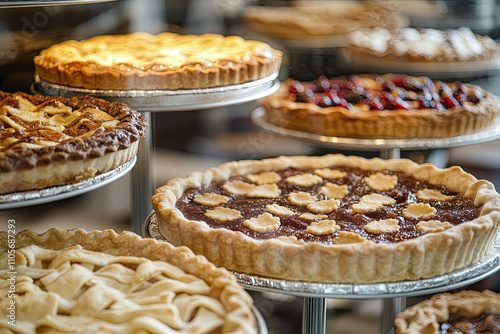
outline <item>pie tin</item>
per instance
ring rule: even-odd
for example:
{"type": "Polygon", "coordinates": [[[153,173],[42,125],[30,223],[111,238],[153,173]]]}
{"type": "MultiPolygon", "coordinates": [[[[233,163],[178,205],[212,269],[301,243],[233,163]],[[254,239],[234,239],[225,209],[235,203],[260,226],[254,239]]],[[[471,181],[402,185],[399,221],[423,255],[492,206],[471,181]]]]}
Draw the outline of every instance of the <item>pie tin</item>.
{"type": "MultiPolygon", "coordinates": [[[[418,280],[385,283],[363,284],[319,283],[287,280],[271,278],[243,273],[233,272],[238,282],[247,289],[263,292],[281,293],[294,296],[322,298],[353,299],[396,298],[402,297],[418,296],[451,290],[480,281],[500,269],[500,234],[498,234],[491,250],[480,260],[468,266],[454,270],[443,275],[431,278],[418,280]]],[[[154,212],[144,221],[142,232],[143,236],[166,242],[169,242],[160,232],[156,216],[154,212]]]]}
{"type": "Polygon", "coordinates": [[[209,88],[185,90],[100,90],[77,88],[50,83],[42,80],[36,75],[31,89],[34,94],[40,94],[52,96],[61,96],[67,98],[78,96],[88,95],[114,102],[122,102],[139,111],[182,111],[206,109],[245,103],[259,99],[274,93],[279,88],[280,84],[278,77],[279,72],[275,72],[269,76],[250,82],[234,85],[209,88]]]}
{"type": "Polygon", "coordinates": [[[500,117],[496,119],[494,124],[487,128],[477,132],[469,134],[452,137],[438,138],[404,138],[356,137],[340,137],[324,135],[281,127],[268,122],[266,117],[264,108],[259,107],[253,110],[251,116],[252,122],[257,126],[269,132],[294,139],[303,140],[313,143],[317,145],[347,149],[363,150],[386,149],[396,148],[405,149],[433,149],[454,147],[481,143],[500,138],[500,117]]]}
{"type": "Polygon", "coordinates": [[[135,156],[133,159],[111,170],[79,182],[66,185],[50,187],[45,189],[24,191],[0,195],[0,209],[23,207],[51,202],[76,196],[104,186],[118,179],[128,173],[135,165],[137,159],[135,156]]]}
{"type": "Polygon", "coordinates": [[[82,4],[97,3],[117,1],[118,0],[35,0],[28,0],[16,1],[2,0],[0,3],[0,8],[23,7],[33,7],[53,5],[61,5],[82,4]]]}

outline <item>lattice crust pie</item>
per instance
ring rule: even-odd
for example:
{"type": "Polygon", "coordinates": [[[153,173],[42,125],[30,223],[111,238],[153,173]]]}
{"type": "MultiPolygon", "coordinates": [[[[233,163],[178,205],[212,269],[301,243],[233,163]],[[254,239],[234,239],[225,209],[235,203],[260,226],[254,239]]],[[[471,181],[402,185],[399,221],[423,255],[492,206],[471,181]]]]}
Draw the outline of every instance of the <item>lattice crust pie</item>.
{"type": "Polygon", "coordinates": [[[434,29],[410,28],[391,30],[380,28],[361,30],[349,34],[346,45],[343,49],[348,57],[354,60],[386,59],[388,61],[437,62],[470,62],[497,59],[500,54],[500,47],[498,43],[488,36],[483,36],[473,33],[469,28],[463,27],[459,29],[450,29],[442,31],[434,29]]]}
{"type": "Polygon", "coordinates": [[[81,181],[112,169],[132,159],[137,152],[139,139],[145,136],[148,120],[122,103],[114,103],[90,97],[77,97],[70,99],[20,93],[8,93],[0,92],[0,194],[33,189],[39,189],[81,181]]]}
{"type": "Polygon", "coordinates": [[[80,229],[65,231],[54,229],[40,235],[25,230],[16,236],[15,269],[9,267],[7,232],[2,232],[0,242],[4,251],[0,255],[0,332],[5,333],[217,333],[257,333],[256,324],[252,309],[252,299],[237,283],[233,275],[223,269],[217,268],[202,257],[196,256],[187,248],[176,248],[168,244],[142,238],[130,232],[124,232],[118,235],[113,230],[86,232],[80,229]],[[15,326],[9,324],[8,309],[11,300],[15,300],[15,326]],[[15,290],[11,286],[11,271],[15,271],[15,290]]]}
{"type": "Polygon", "coordinates": [[[432,296],[431,298],[408,308],[396,317],[394,323],[395,334],[410,334],[433,333],[441,334],[454,333],[500,333],[500,295],[488,290],[482,292],[465,290],[455,293],[444,293],[432,296]]]}
{"type": "Polygon", "coordinates": [[[450,137],[473,133],[493,125],[500,112],[500,103],[497,97],[477,86],[459,82],[447,83],[432,80],[426,77],[415,77],[402,74],[368,75],[363,74],[332,78],[320,77],[310,82],[301,82],[291,79],[283,83],[277,92],[260,101],[265,110],[267,120],[274,125],[324,135],[347,137],[372,137],[433,138],[450,137]]]}
{"type": "Polygon", "coordinates": [[[52,83],[89,89],[122,90],[138,89],[143,90],[172,90],[205,88],[238,84],[266,77],[279,70],[283,52],[271,48],[268,44],[257,41],[246,40],[237,36],[224,36],[215,34],[195,35],[180,35],[172,33],[163,33],[156,35],[141,33],[134,33],[126,35],[111,35],[99,36],[81,41],[70,40],[53,46],[43,51],[34,59],[36,72],[42,80],[52,83]]]}
{"type": "Polygon", "coordinates": [[[490,182],[476,179],[458,167],[441,170],[429,164],[418,165],[408,160],[394,160],[368,159],[338,155],[328,155],[320,157],[282,157],[270,159],[229,162],[204,172],[191,173],[187,178],[176,178],[156,190],[152,200],[162,235],[174,244],[189,246],[195,253],[204,255],[214,263],[234,271],[284,279],[323,282],[363,283],[411,280],[439,275],[469,264],[483,257],[492,246],[500,225],[500,197],[490,182]]]}

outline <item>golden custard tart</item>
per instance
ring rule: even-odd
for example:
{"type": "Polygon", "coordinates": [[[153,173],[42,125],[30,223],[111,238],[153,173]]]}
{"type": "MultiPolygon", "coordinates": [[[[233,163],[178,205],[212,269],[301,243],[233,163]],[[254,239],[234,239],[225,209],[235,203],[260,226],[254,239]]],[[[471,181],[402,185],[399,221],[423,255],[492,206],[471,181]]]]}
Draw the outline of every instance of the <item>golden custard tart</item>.
{"type": "Polygon", "coordinates": [[[233,275],[221,268],[217,268],[202,257],[196,256],[186,247],[179,248],[150,239],[144,239],[131,232],[116,233],[112,230],[86,232],[82,229],[66,230],[52,229],[42,234],[24,230],[15,236],[15,248],[11,248],[6,232],[0,232],[0,245],[3,250],[0,254],[0,332],[5,333],[257,333],[256,319],[252,309],[252,299],[237,283],[233,275]],[[15,317],[9,318],[11,301],[15,302],[15,317]]]}
{"type": "Polygon", "coordinates": [[[401,74],[372,75],[362,74],[329,78],[322,76],[308,82],[302,82],[291,78],[282,83],[278,91],[259,101],[264,108],[267,121],[281,127],[329,136],[350,137],[424,138],[439,138],[452,137],[474,133],[494,125],[500,113],[500,102],[497,96],[477,86],[459,82],[447,83],[440,81],[434,81],[427,77],[418,77],[401,74]]]}
{"type": "Polygon", "coordinates": [[[278,71],[281,63],[282,52],[272,48],[266,43],[244,39],[238,36],[224,36],[216,34],[192,35],[181,35],[173,33],[162,33],[155,35],[140,32],[123,35],[103,35],[80,41],[70,40],[49,47],[34,58],[36,73],[41,80],[55,84],[88,89],[111,90],[173,90],[207,88],[239,84],[264,78],[278,71]]]}
{"type": "Polygon", "coordinates": [[[58,186],[81,181],[113,169],[135,158],[140,138],[145,136],[148,123],[147,119],[123,103],[110,102],[88,96],[71,98],[51,97],[21,93],[8,93],[0,92],[0,194],[58,186]]]}
{"type": "Polygon", "coordinates": [[[334,154],[323,156],[286,156],[260,160],[248,160],[229,162],[202,172],[195,172],[184,178],[176,178],[157,189],[152,199],[160,233],[175,246],[184,245],[218,265],[237,272],[287,280],[335,283],[357,283],[394,282],[426,278],[444,274],[475,262],[485,256],[493,246],[500,227],[500,196],[490,182],[477,179],[456,166],[440,170],[432,164],[417,164],[407,159],[395,160],[370,159],[334,154]]]}
{"type": "Polygon", "coordinates": [[[485,333],[489,334],[500,333],[500,295],[492,291],[487,290],[481,291],[464,290],[453,293],[443,293],[435,295],[430,298],[408,308],[396,316],[394,323],[395,334],[410,334],[433,333],[439,334],[458,333],[485,333]]]}

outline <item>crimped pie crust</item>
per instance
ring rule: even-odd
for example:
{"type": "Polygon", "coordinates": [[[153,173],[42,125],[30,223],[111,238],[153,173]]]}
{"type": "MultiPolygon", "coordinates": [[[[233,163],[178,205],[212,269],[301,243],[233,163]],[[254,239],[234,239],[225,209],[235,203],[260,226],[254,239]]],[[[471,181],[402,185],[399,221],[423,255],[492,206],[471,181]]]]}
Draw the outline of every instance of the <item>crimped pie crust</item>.
{"type": "Polygon", "coordinates": [[[187,178],[176,178],[156,190],[152,200],[162,235],[175,245],[186,245],[196,253],[204,255],[213,263],[235,271],[270,277],[302,281],[356,283],[392,282],[425,278],[443,274],[472,263],[483,257],[492,246],[500,225],[500,197],[490,182],[476,179],[458,167],[439,169],[430,164],[418,165],[408,160],[392,160],[368,159],[338,155],[329,155],[321,157],[283,157],[253,161],[229,162],[203,172],[192,173],[187,178]],[[281,170],[289,167],[300,168],[327,168],[333,166],[357,167],[365,170],[376,171],[385,169],[404,172],[435,185],[445,185],[449,190],[474,199],[474,205],[481,208],[478,218],[438,233],[430,233],[413,239],[391,244],[380,244],[369,242],[329,245],[314,242],[297,244],[276,239],[258,240],[224,228],[212,229],[204,222],[187,220],[175,206],[177,201],[187,190],[214,182],[226,180],[234,176],[281,170]]]}
{"type": "Polygon", "coordinates": [[[473,133],[493,125],[500,112],[500,103],[497,97],[491,93],[477,86],[463,84],[469,88],[473,88],[482,93],[484,97],[478,104],[466,103],[458,107],[442,110],[428,108],[424,109],[367,110],[354,106],[354,110],[349,110],[341,106],[321,107],[315,104],[291,101],[288,97],[289,93],[287,83],[282,83],[278,91],[258,102],[265,108],[267,121],[277,126],[319,134],[331,136],[348,137],[385,137],[408,138],[445,138],[473,133]]]}
{"type": "Polygon", "coordinates": [[[0,153],[0,193],[49,187],[78,181],[112,169],[132,159],[137,152],[139,139],[145,136],[148,120],[122,103],[114,103],[87,96],[68,99],[59,97],[51,97],[21,93],[1,93],[0,98],[0,153]]]}
{"type": "MultiPolygon", "coordinates": [[[[112,230],[96,231],[87,232],[81,229],[67,230],[51,229],[43,234],[37,234],[31,231],[23,231],[15,236],[16,249],[36,245],[45,249],[59,251],[71,247],[88,251],[107,254],[101,263],[95,264],[104,266],[104,260],[108,260],[108,254],[117,257],[109,263],[135,263],[143,258],[164,263],[165,274],[173,280],[170,284],[166,281],[172,290],[169,294],[174,295],[178,292],[181,296],[183,290],[182,285],[195,281],[192,277],[190,281],[183,278],[188,274],[204,281],[209,289],[208,293],[200,294],[202,298],[212,298],[219,301],[224,313],[218,315],[223,320],[221,325],[217,327],[217,333],[256,333],[256,324],[252,309],[252,299],[237,283],[233,275],[222,269],[217,268],[202,257],[196,256],[188,249],[184,247],[174,247],[167,243],[163,243],[150,239],[144,239],[131,232],[123,232],[118,234],[112,230]],[[177,278],[182,287],[175,291],[175,285],[177,278]],[[129,261],[126,257],[132,257],[129,261]]],[[[147,311],[142,315],[148,318],[146,323],[139,317],[135,319],[118,319],[112,320],[119,331],[124,332],[160,328],[154,320],[155,309],[151,309],[151,313],[147,311]]],[[[21,300],[17,300],[17,310],[16,318],[18,323],[31,318],[24,313],[30,309],[23,309],[20,304],[21,300]]],[[[7,256],[1,256],[0,266],[3,273],[0,273],[5,280],[10,277],[7,256]]],[[[6,255],[9,248],[7,232],[0,232],[0,247],[5,253],[0,255],[6,255]]],[[[20,283],[24,276],[23,268],[18,264],[17,269],[16,280],[20,283]]],[[[151,275],[146,267],[141,276],[138,272],[135,281],[140,282],[144,273],[151,275]]],[[[6,328],[10,333],[5,313],[0,326],[6,328]]],[[[187,332],[197,332],[196,325],[192,329],[185,327],[180,331],[187,332]]],[[[208,317],[204,320],[210,327],[212,318],[208,317]]],[[[171,309],[171,318],[176,317],[175,309],[171,309]]],[[[168,317],[169,312],[164,312],[160,319],[168,317]]],[[[90,279],[89,287],[98,283],[90,279]]],[[[104,328],[94,327],[97,332],[102,332],[104,328]]],[[[21,292],[22,286],[18,285],[16,291],[21,292]]],[[[76,327],[74,331],[85,332],[80,328],[76,327]]],[[[183,319],[188,326],[190,319],[183,319]]],[[[36,269],[32,269],[32,275],[36,275],[36,269]]],[[[85,254],[82,254],[82,261],[85,262],[85,254]]],[[[107,311],[113,311],[100,304],[107,311]]],[[[65,268],[53,268],[53,270],[61,270],[65,268]]],[[[157,296],[166,291],[158,291],[157,296]]],[[[82,316],[94,314],[75,314],[82,316]]],[[[37,305],[31,305],[35,311],[37,305]]],[[[45,323],[50,323],[50,319],[46,319],[45,323]]],[[[121,284],[126,282],[125,276],[121,284]]],[[[160,277],[163,272],[157,272],[160,277]]],[[[9,301],[5,295],[4,301],[9,301]]],[[[143,307],[148,308],[147,302],[143,307]]]]}
{"type": "Polygon", "coordinates": [[[268,44],[256,41],[246,40],[238,36],[224,36],[216,34],[194,35],[182,35],[171,33],[163,33],[156,35],[144,33],[134,33],[126,35],[103,35],[80,41],[70,40],[53,46],[43,51],[34,58],[36,72],[42,80],[52,83],[89,89],[118,90],[173,90],[206,88],[238,84],[263,78],[279,70],[281,64],[282,52],[271,48],[268,44]]]}
{"type": "Polygon", "coordinates": [[[437,333],[440,324],[446,322],[450,319],[450,315],[459,315],[468,318],[473,318],[485,314],[500,314],[500,295],[488,290],[480,292],[478,291],[465,290],[455,293],[445,293],[434,295],[429,299],[412,306],[397,315],[394,321],[394,326],[395,334],[408,334],[437,333]]]}

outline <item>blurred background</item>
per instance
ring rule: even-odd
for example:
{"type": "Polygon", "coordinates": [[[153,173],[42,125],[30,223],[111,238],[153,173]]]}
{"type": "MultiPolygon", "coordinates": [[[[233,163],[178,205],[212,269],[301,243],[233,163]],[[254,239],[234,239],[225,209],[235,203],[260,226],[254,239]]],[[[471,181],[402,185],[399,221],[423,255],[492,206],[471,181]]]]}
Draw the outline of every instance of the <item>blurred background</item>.
{"type": "MultiPolygon", "coordinates": [[[[370,1],[367,14],[350,5],[364,3],[360,1],[198,0],[128,0],[124,1],[59,1],[58,5],[39,6],[40,2],[22,1],[0,1],[0,90],[10,92],[23,91],[30,94],[34,76],[33,57],[43,49],[67,39],[84,39],[101,34],[119,34],[141,31],[153,33],[168,31],[186,34],[219,33],[264,41],[285,52],[279,80],[291,77],[301,80],[308,80],[320,75],[333,76],[357,73],[341,56],[339,50],[345,42],[344,34],[317,32],[317,36],[294,35],[295,26],[284,34],[266,33],[245,21],[245,13],[250,7],[269,8],[279,7],[310,6],[319,12],[342,7],[344,12],[326,20],[332,24],[341,19],[341,27],[350,27],[349,17],[358,22],[360,15],[368,15],[375,10],[382,18],[391,13],[402,14],[408,21],[408,26],[418,28],[453,29],[468,27],[475,33],[496,39],[500,38],[500,2],[491,0],[421,1],[370,1]]],[[[203,170],[229,160],[266,158],[281,155],[317,155],[329,153],[357,154],[367,157],[378,156],[381,152],[320,146],[266,132],[254,125],[249,117],[258,104],[254,101],[225,107],[203,110],[152,112],[151,123],[153,184],[157,188],[173,177],[182,177],[195,170],[203,170]]],[[[129,174],[117,181],[89,193],[60,201],[28,207],[0,211],[1,220],[16,219],[18,230],[29,229],[42,232],[52,227],[69,228],[131,230],[132,180],[129,174]]],[[[447,148],[402,151],[401,156],[420,162],[431,162],[441,167],[459,165],[479,178],[490,180],[500,189],[500,141],[495,140],[485,143],[447,148]]],[[[382,304],[382,300],[336,300],[328,299],[327,333],[379,333],[382,304]]],[[[270,333],[301,333],[302,299],[283,295],[251,292],[257,306],[266,320],[270,333]]],[[[480,68],[451,76],[436,70],[435,77],[445,76],[447,80],[458,80],[479,85],[500,96],[500,67],[485,71],[480,68]]],[[[495,274],[467,288],[480,290],[489,289],[500,292],[500,276],[495,274]]],[[[409,305],[427,297],[422,296],[406,300],[409,305]]],[[[460,64],[466,71],[469,64],[460,64]]]]}

